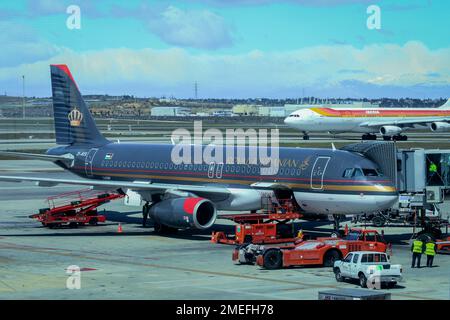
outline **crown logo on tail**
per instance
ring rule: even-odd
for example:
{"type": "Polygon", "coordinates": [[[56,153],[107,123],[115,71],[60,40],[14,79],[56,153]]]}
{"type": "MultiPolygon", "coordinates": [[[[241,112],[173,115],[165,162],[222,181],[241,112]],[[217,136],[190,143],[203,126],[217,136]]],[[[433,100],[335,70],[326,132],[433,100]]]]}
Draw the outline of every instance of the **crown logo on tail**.
{"type": "Polygon", "coordinates": [[[83,115],[81,111],[80,111],[75,107],[69,112],[68,117],[71,126],[76,127],[80,126],[81,122],[83,119],[83,115]]]}

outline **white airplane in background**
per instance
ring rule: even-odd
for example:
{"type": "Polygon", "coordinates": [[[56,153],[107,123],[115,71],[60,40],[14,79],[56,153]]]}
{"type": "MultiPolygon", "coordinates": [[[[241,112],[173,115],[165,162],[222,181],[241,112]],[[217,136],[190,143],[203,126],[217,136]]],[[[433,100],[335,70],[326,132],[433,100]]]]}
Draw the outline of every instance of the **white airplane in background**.
{"type": "Polygon", "coordinates": [[[413,128],[422,128],[427,127],[434,132],[450,131],[450,98],[445,104],[437,108],[341,108],[315,107],[297,110],[289,115],[284,121],[288,126],[302,131],[304,141],[309,139],[308,133],[313,132],[328,132],[333,133],[354,132],[363,133],[362,140],[376,140],[376,133],[380,133],[385,140],[396,140],[407,141],[407,136],[400,134],[405,130],[413,128]]]}

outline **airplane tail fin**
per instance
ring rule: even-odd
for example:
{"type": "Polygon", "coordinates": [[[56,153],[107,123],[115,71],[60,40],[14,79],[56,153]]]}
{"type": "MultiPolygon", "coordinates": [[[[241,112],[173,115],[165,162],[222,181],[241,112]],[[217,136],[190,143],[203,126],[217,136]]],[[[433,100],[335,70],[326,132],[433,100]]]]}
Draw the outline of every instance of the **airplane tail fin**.
{"type": "Polygon", "coordinates": [[[446,103],[439,107],[439,108],[446,109],[450,109],[450,99],[448,99],[446,103]]]}
{"type": "Polygon", "coordinates": [[[88,109],[70,72],[69,68],[65,65],[51,65],[51,76],[53,104],[54,120],[56,143],[63,145],[80,145],[99,146],[110,142],[101,135],[88,109]]]}

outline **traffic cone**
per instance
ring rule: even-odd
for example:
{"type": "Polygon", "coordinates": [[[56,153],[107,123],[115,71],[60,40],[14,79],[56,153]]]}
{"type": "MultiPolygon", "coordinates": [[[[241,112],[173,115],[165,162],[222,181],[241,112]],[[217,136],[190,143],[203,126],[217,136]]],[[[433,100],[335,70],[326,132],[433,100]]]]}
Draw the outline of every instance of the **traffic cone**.
{"type": "Polygon", "coordinates": [[[122,233],[123,231],[121,224],[122,223],[119,223],[117,231],[118,233],[122,233]]]}

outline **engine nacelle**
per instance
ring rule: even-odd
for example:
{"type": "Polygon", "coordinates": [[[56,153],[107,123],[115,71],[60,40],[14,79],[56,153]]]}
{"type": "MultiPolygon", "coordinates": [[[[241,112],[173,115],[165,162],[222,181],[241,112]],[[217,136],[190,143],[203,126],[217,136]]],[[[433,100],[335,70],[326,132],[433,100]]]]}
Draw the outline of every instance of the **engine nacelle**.
{"type": "Polygon", "coordinates": [[[445,122],[432,122],[430,126],[431,131],[436,132],[450,131],[450,124],[445,122]]]}
{"type": "Polygon", "coordinates": [[[380,134],[385,135],[396,135],[401,133],[403,129],[397,126],[382,126],[380,129],[380,134]]]}
{"type": "Polygon", "coordinates": [[[180,197],[178,198],[166,199],[151,206],[149,212],[150,217],[156,222],[173,228],[182,229],[194,228],[199,229],[206,229],[212,226],[216,220],[217,214],[216,208],[212,202],[206,199],[198,197],[180,197]]]}

